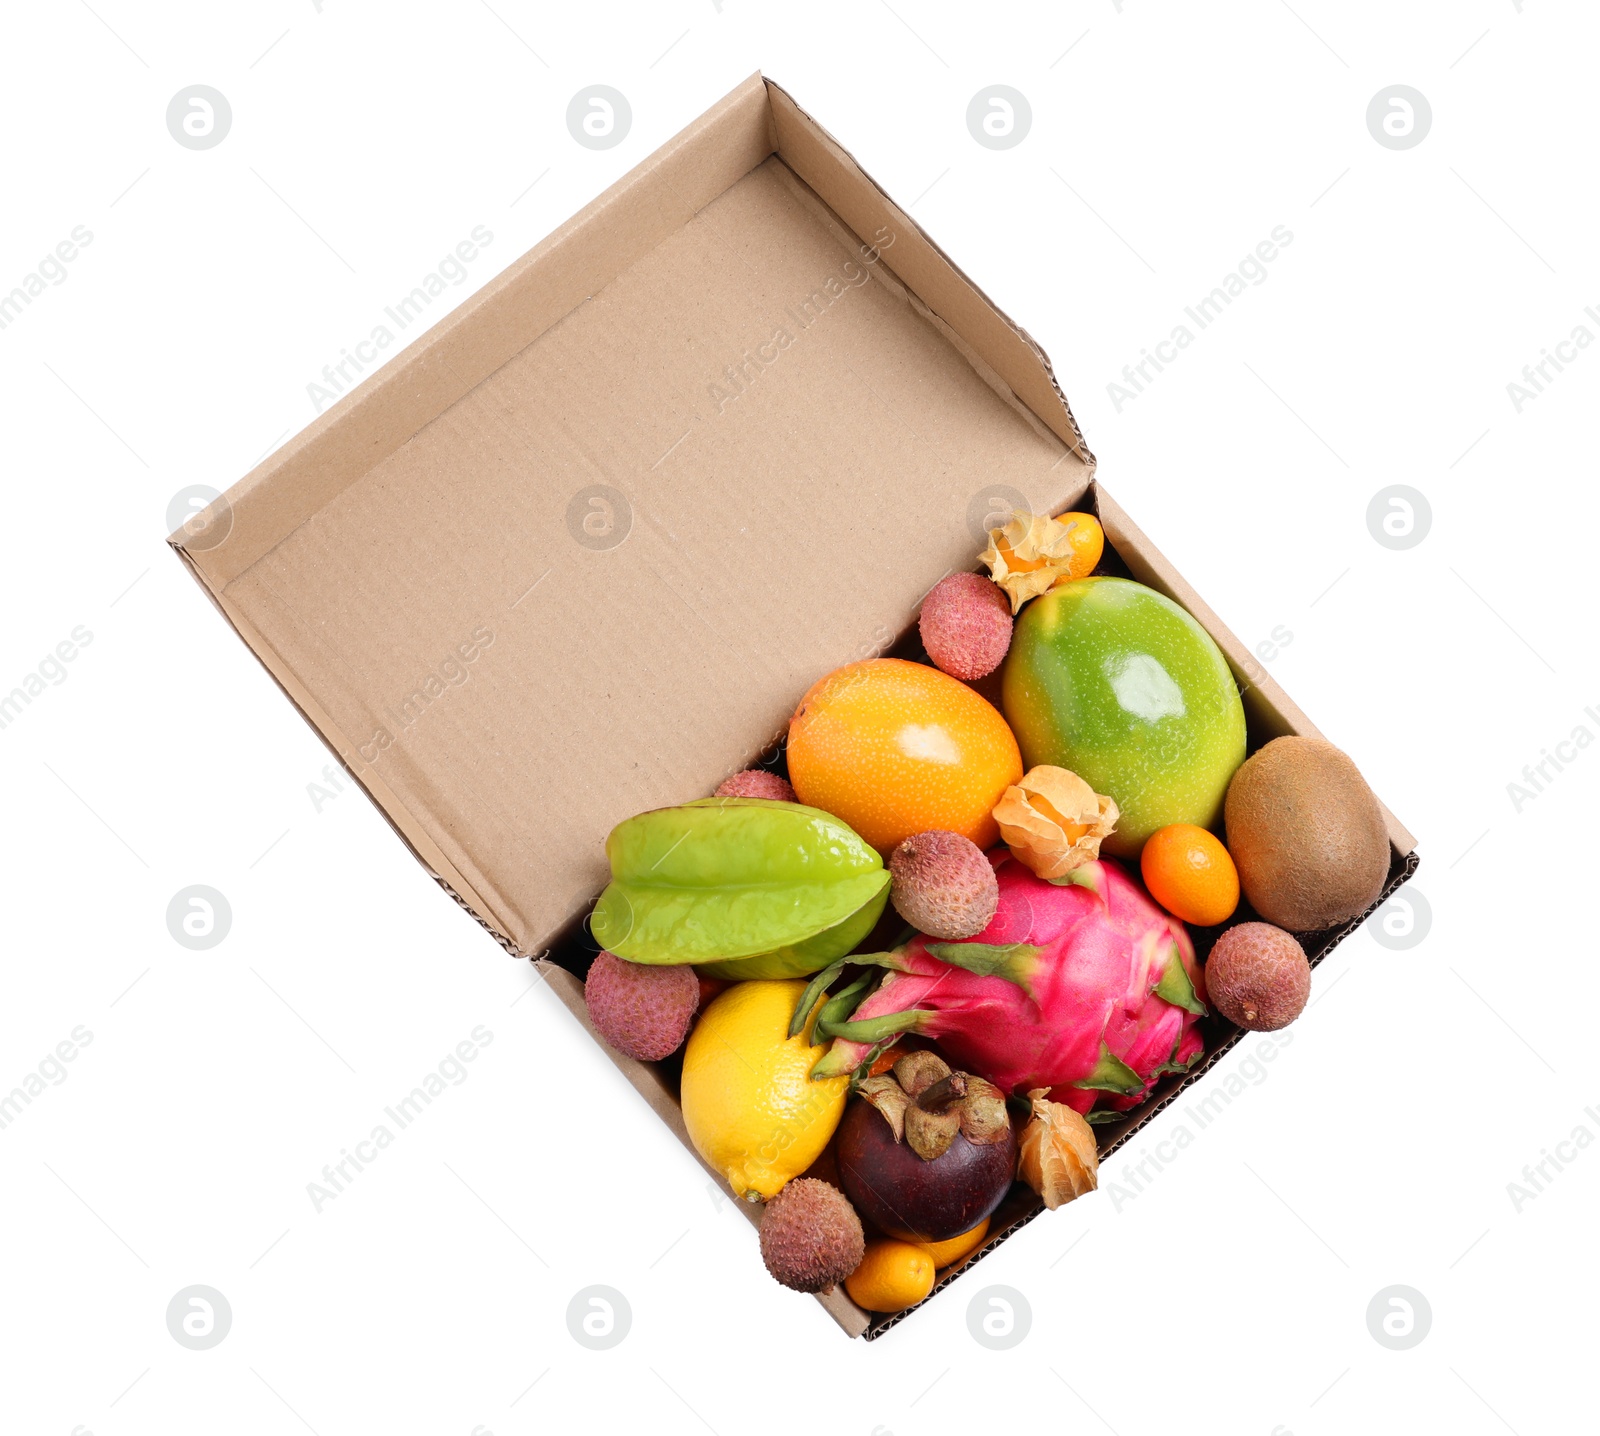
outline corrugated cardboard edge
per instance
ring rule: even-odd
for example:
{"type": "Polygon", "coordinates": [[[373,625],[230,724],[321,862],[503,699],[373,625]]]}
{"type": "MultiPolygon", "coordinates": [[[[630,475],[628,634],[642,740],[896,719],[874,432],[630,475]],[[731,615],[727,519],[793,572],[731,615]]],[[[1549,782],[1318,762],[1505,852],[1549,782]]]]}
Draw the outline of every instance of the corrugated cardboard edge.
{"type": "Polygon", "coordinates": [[[777,153],[863,241],[867,243],[885,222],[898,237],[880,259],[930,311],[946,323],[1008,385],[1022,403],[1076,454],[1091,473],[1096,462],[1084,439],[1047,354],[1023,327],[1010,318],[884,190],[847,150],[773,80],[765,80],[771,99],[777,153]]]}

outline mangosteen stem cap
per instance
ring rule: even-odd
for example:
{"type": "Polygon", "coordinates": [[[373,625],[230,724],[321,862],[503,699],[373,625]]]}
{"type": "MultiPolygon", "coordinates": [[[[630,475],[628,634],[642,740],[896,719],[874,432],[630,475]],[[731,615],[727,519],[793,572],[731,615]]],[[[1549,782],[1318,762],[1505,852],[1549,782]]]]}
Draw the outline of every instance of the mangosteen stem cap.
{"type": "Polygon", "coordinates": [[[952,1072],[926,1088],[914,1100],[916,1105],[926,1112],[939,1113],[947,1111],[961,1103],[967,1095],[967,1084],[966,1073],[952,1072]]]}

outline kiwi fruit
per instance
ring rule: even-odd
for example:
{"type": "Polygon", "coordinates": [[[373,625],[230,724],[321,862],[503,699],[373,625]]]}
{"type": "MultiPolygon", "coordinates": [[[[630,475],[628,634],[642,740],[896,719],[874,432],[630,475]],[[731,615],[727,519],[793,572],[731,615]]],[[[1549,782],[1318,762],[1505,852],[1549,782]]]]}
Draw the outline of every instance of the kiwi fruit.
{"type": "Polygon", "coordinates": [[[1289,735],[1270,741],[1244,762],[1232,778],[1225,800],[1226,843],[1237,867],[1245,897],[1264,920],[1292,932],[1316,932],[1358,916],[1379,898],[1389,872],[1390,852],[1384,812],[1350,757],[1324,740],[1289,735]]]}

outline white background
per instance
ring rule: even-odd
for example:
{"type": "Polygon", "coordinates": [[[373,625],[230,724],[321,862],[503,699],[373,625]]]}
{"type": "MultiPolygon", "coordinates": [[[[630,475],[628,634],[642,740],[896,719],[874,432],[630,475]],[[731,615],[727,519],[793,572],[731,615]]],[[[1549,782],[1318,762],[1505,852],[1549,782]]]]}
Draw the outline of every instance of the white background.
{"type": "MultiPolygon", "coordinates": [[[[1593,1074],[1593,805],[1600,755],[1586,749],[1518,813],[1506,787],[1600,705],[1593,642],[1592,349],[1518,412],[1506,387],[1600,303],[1594,186],[1596,17],[1573,0],[1437,3],[1127,0],[1008,6],[676,0],[631,7],[284,1],[232,5],[100,1],[7,7],[0,129],[6,144],[0,291],[82,224],[94,240],[0,337],[6,522],[0,691],[20,682],[79,624],[93,639],[0,736],[10,917],[0,987],[0,1091],[19,1081],[79,1024],[93,1040],[0,1136],[2,1428],[27,1433],[701,1431],[963,1432],[1028,1427],[1079,1432],[1552,1432],[1591,1428],[1596,1149],[1587,1147],[1519,1204],[1507,1188],[1600,1105],[1593,1074]],[[1246,642],[1292,632],[1269,667],[1420,837],[1431,930],[1401,951],[1359,934],[1329,958],[1290,1046],[1131,1201],[1103,1191],[1033,1225],[882,1342],[855,1342],[761,1271],[753,1235],[558,1004],[436,888],[358,791],[314,803],[328,755],[163,545],[169,501],[194,483],[224,488],[315,415],[306,387],[477,224],[494,233],[455,303],[760,66],[786,86],[1051,355],[1112,491],[1246,642]],[[480,1023],[494,1039],[450,1091],[319,1214],[306,1186],[480,1023]],[[1120,413],[1107,386],[1279,224],[1294,240],[1215,325],[1120,413]],[[633,128],[615,149],[582,149],[565,128],[568,99],[593,82],[628,96],[633,128]],[[1009,151],[981,148],[964,123],[969,99],[995,82],[1029,97],[1033,129],[1009,151]],[[226,941],[194,952],[168,936],[167,902],[191,883],[223,891],[233,911],[226,941]],[[233,127],[215,149],[186,150],[167,131],[168,100],[195,82],[227,95],[233,127]],[[167,1302],[192,1283],[224,1292],[234,1315],[221,1344],[195,1352],[168,1335],[167,1302]],[[1411,150],[1386,149],[1367,130],[1368,100],[1398,82],[1429,98],[1432,130],[1411,150]],[[568,1334],[568,1301],[592,1284],[624,1293],[632,1327],[611,1350],[589,1351],[568,1334]],[[1412,1350],[1389,1351],[1368,1332],[1368,1301],[1395,1283],[1425,1295],[1432,1328],[1412,1350]],[[1014,1349],[992,1352],[968,1335],[968,1302],[993,1284],[1024,1294],[1032,1328],[1014,1349]],[[1426,539],[1397,552],[1368,533],[1368,501],[1397,482],[1430,500],[1426,539]]],[[[1148,1129],[1136,1149],[1177,1137],[1181,1110],[1148,1129]]]]}

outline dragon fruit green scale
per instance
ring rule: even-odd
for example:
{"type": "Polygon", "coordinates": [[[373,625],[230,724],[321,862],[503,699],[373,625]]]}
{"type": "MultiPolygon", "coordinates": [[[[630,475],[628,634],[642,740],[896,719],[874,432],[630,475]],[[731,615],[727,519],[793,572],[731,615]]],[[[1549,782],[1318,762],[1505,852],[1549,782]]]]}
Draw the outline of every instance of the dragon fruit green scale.
{"type": "Polygon", "coordinates": [[[985,931],[964,942],[938,942],[919,935],[883,962],[890,970],[879,987],[857,1007],[850,1021],[834,1025],[835,1044],[813,1071],[814,1078],[855,1070],[877,1044],[897,1032],[914,1031],[935,1040],[952,1065],[984,1075],[1010,1095],[1042,1088],[1077,1111],[1111,1114],[1137,1105],[1164,1072],[1187,1070],[1204,1050],[1196,1024],[1205,1011],[1203,975],[1184,925],[1156,906],[1124,869],[1111,859],[1086,864],[1057,884],[1042,879],[1004,853],[995,859],[1000,905],[985,931]]]}

